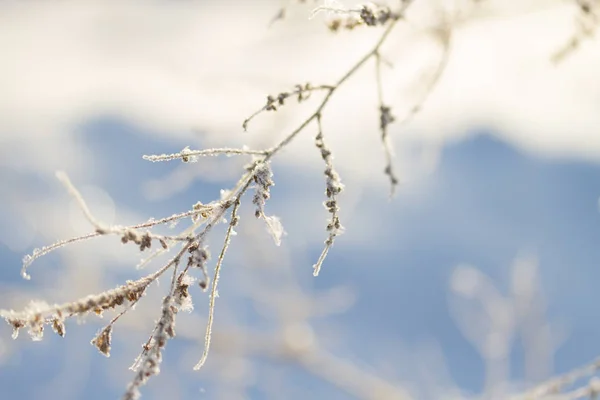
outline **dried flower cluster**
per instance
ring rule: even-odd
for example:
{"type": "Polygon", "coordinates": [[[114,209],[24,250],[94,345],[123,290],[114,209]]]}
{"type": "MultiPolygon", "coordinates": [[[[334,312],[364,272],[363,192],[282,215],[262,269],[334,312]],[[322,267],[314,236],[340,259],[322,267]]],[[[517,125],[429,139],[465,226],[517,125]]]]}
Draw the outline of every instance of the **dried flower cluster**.
{"type": "Polygon", "coordinates": [[[139,246],[140,251],[151,248],[152,242],[153,237],[157,239],[160,243],[163,249],[167,249],[169,247],[163,237],[156,237],[149,232],[145,232],[144,234],[140,235],[134,230],[127,230],[121,238],[122,243],[125,244],[131,241],[139,246]]]}
{"type": "Polygon", "coordinates": [[[253,178],[255,183],[255,192],[252,203],[256,206],[255,213],[255,218],[261,218],[265,221],[268,230],[276,244],[280,246],[282,237],[285,232],[280,220],[277,216],[267,216],[264,211],[264,209],[266,202],[270,197],[270,187],[274,185],[272,178],[273,174],[269,162],[260,162],[256,169],[256,173],[253,178]]]}
{"type": "MultiPolygon", "coordinates": [[[[174,293],[174,304],[177,311],[186,311],[191,312],[193,309],[193,303],[189,291],[189,287],[195,282],[195,278],[189,275],[184,271],[178,276],[176,285],[174,293]]],[[[204,283],[200,285],[204,290],[207,285],[205,281],[204,283]]]]}
{"type": "Polygon", "coordinates": [[[388,125],[395,121],[395,117],[391,113],[391,108],[382,104],[380,107],[380,121],[381,139],[385,150],[387,163],[385,167],[384,172],[389,178],[392,190],[392,195],[396,185],[400,182],[399,181],[394,172],[392,164],[392,157],[391,152],[390,145],[388,141],[388,125]]]}
{"type": "Polygon", "coordinates": [[[264,216],[264,209],[266,202],[270,197],[270,187],[274,185],[274,183],[272,179],[273,173],[270,167],[270,163],[260,163],[257,169],[257,173],[254,175],[253,179],[256,184],[255,194],[252,201],[255,206],[256,204],[255,217],[259,218],[264,216]]]}
{"type": "Polygon", "coordinates": [[[199,281],[199,285],[202,290],[206,290],[209,282],[209,278],[206,264],[210,257],[210,253],[207,246],[203,246],[198,243],[194,243],[187,249],[190,254],[188,261],[187,268],[193,267],[200,269],[203,275],[203,279],[199,281]]]}
{"type": "Polygon", "coordinates": [[[110,355],[111,344],[112,336],[112,331],[113,325],[109,324],[103,328],[91,342],[91,344],[95,346],[99,351],[99,352],[107,357],[111,356],[110,355]]]}
{"type": "Polygon", "coordinates": [[[373,3],[368,3],[357,9],[349,9],[349,10],[324,7],[319,7],[314,11],[326,10],[330,12],[330,16],[327,21],[327,27],[333,32],[337,32],[342,29],[352,30],[360,26],[367,26],[372,27],[385,25],[389,22],[400,18],[400,14],[395,13],[388,7],[384,5],[380,5],[373,3]]]}
{"type": "Polygon", "coordinates": [[[276,111],[278,106],[283,106],[286,99],[293,95],[296,96],[298,103],[300,103],[305,100],[309,98],[311,93],[315,90],[330,89],[329,87],[323,86],[315,87],[313,88],[309,82],[304,85],[296,85],[295,90],[291,92],[281,92],[275,97],[271,95],[267,95],[267,103],[265,106],[265,110],[270,111],[276,111]]]}
{"type": "Polygon", "coordinates": [[[336,237],[344,231],[338,215],[339,208],[337,200],[337,195],[341,193],[344,187],[338,174],[333,167],[333,157],[331,152],[324,141],[320,114],[317,118],[319,128],[319,132],[315,138],[315,145],[320,151],[321,157],[325,163],[325,168],[324,173],[326,177],[326,195],[328,200],[324,201],[324,206],[331,215],[326,228],[329,234],[325,242],[325,246],[316,264],[313,265],[313,275],[317,276],[324,260],[336,237]]]}

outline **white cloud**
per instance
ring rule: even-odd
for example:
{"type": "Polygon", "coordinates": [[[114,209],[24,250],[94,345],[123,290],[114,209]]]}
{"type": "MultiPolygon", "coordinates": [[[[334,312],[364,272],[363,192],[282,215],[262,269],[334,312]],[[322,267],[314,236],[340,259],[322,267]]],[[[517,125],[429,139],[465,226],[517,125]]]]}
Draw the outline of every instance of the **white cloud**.
{"type": "MultiPolygon", "coordinates": [[[[288,89],[298,82],[328,83],[334,80],[364,52],[376,36],[374,31],[330,33],[323,27],[319,16],[308,21],[310,8],[294,7],[292,18],[267,28],[280,3],[272,1],[254,2],[231,1],[207,2],[85,2],[3,3],[0,18],[0,45],[4,50],[0,71],[0,145],[14,154],[30,154],[34,168],[55,168],[70,160],[70,169],[85,165],[85,157],[73,137],[82,122],[109,113],[156,132],[167,132],[171,137],[185,135],[196,126],[209,134],[209,143],[241,142],[266,145],[287,132],[299,107],[289,104],[290,113],[261,115],[252,126],[250,135],[241,133],[240,122],[264,101],[264,95],[288,89]]],[[[600,152],[594,129],[600,122],[598,107],[600,53],[594,40],[584,44],[572,57],[556,68],[549,63],[550,55],[568,40],[575,27],[575,6],[554,0],[504,1],[487,0],[473,10],[468,1],[454,2],[451,7],[462,10],[463,22],[455,25],[448,68],[434,93],[408,131],[398,129],[395,133],[401,155],[404,144],[426,141],[425,154],[432,155],[439,144],[464,134],[465,127],[482,125],[498,128],[506,138],[533,151],[595,158],[600,152]]],[[[332,105],[324,122],[341,164],[359,178],[381,169],[371,67],[367,66],[332,105]]],[[[397,115],[410,108],[440,55],[440,47],[424,30],[444,15],[438,3],[448,10],[451,2],[417,1],[409,15],[409,22],[397,30],[385,53],[395,66],[387,75],[385,89],[397,115]]],[[[304,150],[290,154],[289,160],[305,161],[304,150]]],[[[309,151],[310,140],[305,141],[305,151],[309,151]]]]}

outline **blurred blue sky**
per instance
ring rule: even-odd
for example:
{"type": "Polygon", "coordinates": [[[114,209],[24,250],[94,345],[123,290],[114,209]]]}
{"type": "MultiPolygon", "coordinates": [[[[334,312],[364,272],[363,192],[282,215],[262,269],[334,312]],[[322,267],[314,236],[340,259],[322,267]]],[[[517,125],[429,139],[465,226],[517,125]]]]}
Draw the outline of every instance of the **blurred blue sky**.
{"type": "MultiPolygon", "coordinates": [[[[540,284],[547,302],[547,318],[567,328],[567,341],[556,351],[554,372],[563,372],[593,359],[600,351],[600,328],[595,301],[600,259],[600,218],[598,211],[600,166],[571,160],[545,159],[526,154],[497,139],[493,133],[482,130],[469,138],[445,147],[438,168],[423,184],[419,201],[406,197],[400,187],[397,198],[389,203],[384,193],[365,195],[357,207],[370,210],[381,229],[371,231],[369,242],[344,246],[344,238],[360,227],[350,221],[347,232],[332,249],[321,276],[310,280],[310,264],[296,265],[303,287],[319,290],[346,283],[357,289],[357,302],[348,312],[318,320],[316,327],[335,326],[340,338],[333,352],[368,366],[383,362],[398,366],[398,378],[411,368],[398,354],[431,341],[439,342],[455,385],[469,392],[479,392],[484,382],[483,363],[476,349],[464,338],[448,309],[450,275],[457,263],[472,264],[488,275],[503,293],[509,288],[510,265],[523,251],[539,259],[540,284]]],[[[94,324],[80,325],[70,322],[65,340],[48,333],[42,343],[32,343],[23,333],[20,347],[0,365],[0,385],[3,399],[106,399],[119,397],[123,387],[105,380],[116,372],[125,382],[130,373],[121,359],[101,357],[88,343],[98,327],[94,324]],[[67,389],[62,386],[73,380],[78,384],[67,389]]],[[[181,150],[182,144],[160,141],[117,120],[105,118],[82,127],[82,139],[93,151],[94,170],[111,172],[89,177],[89,181],[111,193],[116,204],[134,208],[144,215],[165,215],[186,209],[201,197],[216,198],[219,189],[231,184],[198,183],[184,193],[163,202],[147,202],[142,194],[141,184],[148,176],[161,176],[179,165],[165,163],[151,164],[140,159],[143,154],[181,150]]],[[[295,367],[274,364],[285,374],[290,398],[348,399],[342,392],[295,367]]],[[[210,377],[191,371],[191,364],[175,381],[183,398],[212,398],[210,377]]],[[[25,287],[36,283],[23,282],[19,275],[21,256],[0,243],[0,280],[3,286],[25,287]]],[[[0,174],[5,189],[37,193],[45,191],[35,175],[18,176],[19,185],[11,186],[16,172],[6,168],[0,174]]],[[[286,190],[300,192],[285,184],[294,172],[275,170],[278,195],[272,197],[273,208],[285,207],[286,190]]],[[[165,365],[170,365],[191,349],[189,342],[174,340],[167,345],[165,365]]],[[[160,375],[143,392],[145,399],[160,398],[161,390],[174,383],[160,375]]],[[[522,352],[516,345],[511,355],[512,379],[523,379],[522,352]]],[[[259,386],[246,394],[253,399],[271,398],[259,386]]],[[[1,328],[5,345],[12,346],[8,329],[1,328]]],[[[223,273],[224,288],[236,275],[232,272],[223,273]]],[[[308,259],[317,258],[321,248],[312,246],[308,259]]],[[[3,213],[11,215],[4,202],[8,194],[0,196],[3,213]]],[[[251,310],[244,323],[253,324],[251,310]]],[[[259,360],[259,365],[273,365],[269,360],[259,360]]],[[[0,293],[0,307],[8,300],[0,293]]],[[[205,313],[203,305],[193,312],[205,313]]],[[[137,341],[146,340],[144,333],[137,341]]]]}

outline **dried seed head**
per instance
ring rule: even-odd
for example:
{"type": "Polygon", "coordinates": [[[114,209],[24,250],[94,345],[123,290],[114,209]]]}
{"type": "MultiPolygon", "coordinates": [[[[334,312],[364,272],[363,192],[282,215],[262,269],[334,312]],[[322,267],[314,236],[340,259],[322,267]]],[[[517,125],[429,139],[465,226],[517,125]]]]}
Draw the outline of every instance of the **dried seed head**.
{"type": "Polygon", "coordinates": [[[112,325],[108,325],[104,328],[103,328],[91,342],[91,344],[95,346],[102,354],[109,358],[110,355],[111,343],[112,325]]]}
{"type": "Polygon", "coordinates": [[[150,248],[151,247],[152,239],[149,233],[145,233],[141,238],[140,241],[139,246],[140,244],[140,251],[144,251],[146,248],[150,248]]]}
{"type": "Polygon", "coordinates": [[[176,312],[180,310],[192,312],[193,308],[193,304],[189,292],[189,288],[193,283],[195,279],[187,274],[186,272],[182,272],[177,279],[177,281],[173,296],[176,307],[176,312]]]}
{"type": "Polygon", "coordinates": [[[258,218],[264,215],[264,209],[266,202],[270,197],[270,187],[274,185],[272,178],[273,174],[270,167],[270,163],[263,163],[258,167],[254,176],[254,180],[256,184],[255,189],[255,194],[253,198],[253,202],[256,206],[255,216],[258,218]]]}
{"type": "Polygon", "coordinates": [[[168,249],[168,246],[165,240],[161,238],[160,237],[159,241],[163,249],[166,250],[168,249]]]}
{"type": "Polygon", "coordinates": [[[200,281],[199,282],[199,286],[204,292],[207,288],[208,284],[207,280],[202,280],[200,281]]]}
{"type": "Polygon", "coordinates": [[[190,146],[186,146],[185,148],[181,150],[180,155],[181,153],[181,158],[184,163],[193,162],[194,162],[198,159],[196,158],[198,157],[190,155],[192,152],[189,147],[190,146]]]}
{"type": "Polygon", "coordinates": [[[391,114],[391,108],[388,106],[382,105],[380,108],[380,129],[385,130],[389,124],[393,123],[395,121],[395,117],[391,114]]]}
{"type": "Polygon", "coordinates": [[[210,254],[208,246],[201,247],[197,244],[191,246],[188,250],[190,254],[188,261],[188,265],[191,267],[205,268],[205,264],[210,258],[210,254]]]}
{"type": "Polygon", "coordinates": [[[195,224],[200,218],[206,219],[211,215],[212,211],[212,205],[206,205],[199,201],[191,207],[194,211],[198,211],[199,212],[193,215],[192,216],[192,220],[195,224]]]}
{"type": "Polygon", "coordinates": [[[12,339],[17,339],[19,332],[21,328],[25,327],[26,323],[26,321],[21,319],[14,319],[6,318],[7,322],[13,327],[12,339]]]}
{"type": "Polygon", "coordinates": [[[328,11],[327,27],[334,32],[339,31],[342,27],[347,30],[351,30],[364,25],[372,27],[377,26],[382,26],[390,21],[399,19],[400,15],[393,12],[388,6],[372,3],[368,3],[361,6],[357,9],[348,9],[341,7],[320,6],[313,11],[313,15],[321,11],[328,11]]]}

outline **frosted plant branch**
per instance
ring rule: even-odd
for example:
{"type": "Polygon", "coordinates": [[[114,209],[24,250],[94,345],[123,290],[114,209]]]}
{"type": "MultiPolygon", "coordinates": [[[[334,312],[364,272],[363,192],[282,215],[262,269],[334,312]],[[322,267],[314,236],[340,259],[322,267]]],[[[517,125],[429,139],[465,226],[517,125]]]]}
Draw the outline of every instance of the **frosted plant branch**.
{"type": "MultiPolygon", "coordinates": [[[[188,285],[183,278],[191,266],[201,267],[208,258],[208,254],[202,244],[213,226],[223,219],[225,212],[233,205],[235,211],[238,207],[240,198],[245,192],[250,184],[250,179],[231,198],[224,200],[222,206],[217,209],[202,231],[195,236],[193,241],[189,241],[187,245],[183,247],[177,257],[177,266],[184,252],[187,251],[191,253],[188,263],[179,280],[175,279],[177,271],[174,267],[173,277],[169,294],[164,300],[160,319],[156,325],[150,338],[144,347],[143,351],[134,364],[133,369],[137,369],[137,373],[128,387],[123,399],[131,400],[139,398],[139,389],[146,381],[149,376],[159,374],[158,366],[161,361],[161,349],[166,344],[166,340],[175,336],[174,326],[175,316],[179,308],[173,305],[173,297],[177,288],[184,286],[186,287],[179,290],[185,291],[184,297],[188,297],[187,290],[188,285]]],[[[226,239],[227,243],[231,234],[232,226],[237,220],[237,215],[229,224],[226,239]]],[[[227,247],[227,244],[221,253],[216,269],[217,274],[227,247]]],[[[214,299],[211,294],[209,316],[214,313],[214,299]]],[[[210,342],[210,335],[206,334],[205,355],[210,342]]],[[[213,281],[213,289],[216,296],[216,287],[215,280],[219,279],[216,274],[213,281]]]]}
{"type": "MultiPolygon", "coordinates": [[[[267,154],[263,160],[264,162],[268,161],[277,153],[286,146],[315,119],[323,113],[326,106],[332,98],[337,89],[345,83],[366,63],[379,52],[381,47],[395,27],[399,18],[390,22],[372,49],[369,51],[342,75],[338,80],[326,93],[324,98],[313,113],[296,128],[283,140],[273,147],[267,150],[267,154]]],[[[410,2],[406,2],[401,11],[400,16],[407,9],[410,2]]]]}
{"type": "MultiPolygon", "coordinates": [[[[208,318],[204,339],[204,349],[195,370],[205,365],[211,346],[220,272],[239,218],[238,213],[243,197],[251,188],[255,190],[252,202],[255,207],[255,216],[264,220],[276,243],[280,244],[284,231],[279,218],[265,214],[266,201],[270,198],[270,188],[273,184],[272,160],[314,121],[319,129],[314,141],[325,165],[326,195],[324,205],[329,214],[325,245],[313,269],[314,276],[318,274],[335,240],[343,231],[339,216],[338,196],[344,188],[333,164],[332,150],[326,145],[322,122],[327,106],[339,89],[373,58],[375,65],[379,128],[384,149],[386,176],[390,179],[392,195],[398,181],[392,162],[392,146],[389,140],[389,125],[394,122],[398,125],[408,122],[420,110],[440,80],[449,59],[451,32],[447,25],[435,32],[444,47],[441,58],[422,95],[404,118],[395,118],[389,105],[384,100],[383,63],[382,47],[413,1],[400,0],[398,10],[369,2],[351,9],[343,8],[332,3],[315,8],[311,17],[321,12],[329,13],[326,24],[331,31],[338,32],[371,28],[383,28],[382,32],[372,48],[344,72],[334,84],[314,86],[310,83],[297,84],[293,89],[268,96],[262,106],[242,122],[245,131],[253,119],[266,112],[274,112],[291,101],[303,102],[313,96],[323,95],[314,111],[278,143],[264,150],[254,150],[246,148],[219,148],[192,150],[188,147],[179,152],[170,154],[144,155],[143,159],[153,162],[180,160],[185,163],[198,161],[199,157],[220,156],[249,156],[252,160],[233,189],[224,193],[220,200],[205,204],[198,202],[187,211],[129,226],[107,225],[95,218],[83,197],[64,172],[58,172],[57,177],[77,203],[94,231],[85,235],[61,241],[34,251],[23,259],[22,276],[28,279],[27,268],[38,258],[66,245],[104,235],[119,235],[123,244],[136,244],[140,251],[146,251],[156,240],[161,246],[142,261],[141,266],[180,245],[178,252],[156,271],[144,277],[98,294],[87,296],[68,303],[51,305],[43,302],[33,302],[20,311],[0,310],[0,316],[12,326],[15,339],[21,329],[27,328],[33,340],[40,340],[47,324],[59,335],[65,336],[65,320],[70,317],[97,314],[122,307],[121,311],[98,332],[92,343],[105,356],[110,355],[113,328],[118,320],[141,300],[147,288],[168,270],[172,272],[171,285],[162,303],[158,320],[133,367],[135,374],[124,395],[124,399],[138,399],[140,389],[151,376],[158,374],[164,348],[168,339],[175,337],[175,319],[179,312],[193,310],[190,289],[195,282],[205,292],[210,284],[208,318]],[[231,217],[211,280],[208,273],[209,249],[205,244],[207,235],[219,224],[230,211],[231,217]],[[191,220],[192,226],[175,235],[160,235],[150,232],[151,228],[187,219],[191,220]],[[187,264],[180,270],[187,254],[187,264]]],[[[293,344],[298,352],[293,355],[307,369],[359,398],[408,398],[408,394],[350,364],[329,355],[317,346],[302,348],[302,342],[293,344]]],[[[526,399],[558,394],[567,400],[598,395],[600,385],[594,376],[598,370],[598,361],[547,382],[526,393],[526,399]],[[566,387],[576,381],[592,376],[588,384],[567,392],[566,387]]],[[[566,46],[554,56],[555,61],[561,60],[596,30],[599,22],[599,4],[597,0],[573,0],[580,12],[580,28],[566,46]]]]}
{"type": "MultiPolygon", "coordinates": [[[[117,288],[93,295],[87,296],[75,301],[57,305],[49,305],[43,302],[32,302],[23,310],[19,312],[12,310],[0,310],[0,317],[5,319],[13,328],[13,338],[17,338],[20,328],[29,327],[30,334],[34,340],[41,340],[45,324],[63,324],[64,319],[76,315],[85,315],[92,312],[99,314],[106,310],[131,302],[137,301],[144,293],[147,287],[173,265],[175,258],[157,271],[136,281],[131,281],[117,288]]],[[[59,335],[64,336],[64,327],[59,331],[59,335]]]]}

